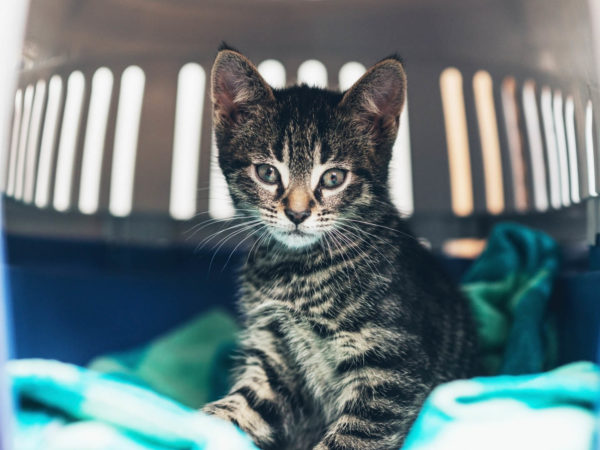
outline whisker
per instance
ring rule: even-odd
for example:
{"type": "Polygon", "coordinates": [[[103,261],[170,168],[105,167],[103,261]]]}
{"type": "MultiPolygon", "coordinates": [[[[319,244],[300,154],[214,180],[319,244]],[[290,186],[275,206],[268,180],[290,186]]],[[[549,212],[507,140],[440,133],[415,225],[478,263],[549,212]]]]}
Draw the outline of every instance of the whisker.
{"type": "Polygon", "coordinates": [[[238,228],[250,225],[251,224],[260,223],[261,221],[260,219],[256,219],[252,221],[239,223],[235,225],[233,225],[227,228],[214,233],[210,235],[204,239],[198,244],[198,248],[200,248],[205,245],[211,240],[217,236],[225,232],[238,228]]]}
{"type": "Polygon", "coordinates": [[[232,233],[221,239],[217,245],[210,262],[208,271],[211,271],[214,259],[219,251],[226,242],[232,238],[253,228],[260,225],[260,223],[255,223],[251,225],[250,224],[247,228],[243,228],[232,233]]]}
{"type": "Polygon", "coordinates": [[[183,232],[183,235],[192,233],[188,237],[187,235],[186,239],[190,239],[192,237],[198,232],[207,227],[217,224],[225,224],[233,221],[243,219],[248,217],[239,215],[229,219],[212,219],[205,221],[199,223],[191,227],[183,232]]]}
{"type": "Polygon", "coordinates": [[[378,252],[382,258],[383,258],[391,265],[391,261],[374,245],[363,238],[357,233],[363,233],[371,237],[387,246],[391,247],[392,249],[396,248],[379,237],[363,230],[358,227],[342,224],[338,224],[338,226],[343,229],[354,237],[359,239],[371,248],[378,252]]]}
{"type": "Polygon", "coordinates": [[[418,242],[415,236],[412,235],[401,230],[396,229],[385,226],[371,222],[360,220],[348,218],[339,217],[337,220],[341,222],[351,222],[363,224],[365,225],[384,229],[401,235],[414,240],[418,242]]]}
{"type": "Polygon", "coordinates": [[[262,223],[259,228],[251,233],[243,239],[234,247],[221,270],[223,272],[225,269],[231,258],[235,252],[243,243],[244,242],[258,233],[258,232],[262,231],[262,228],[266,226],[262,223]]]}
{"type": "Polygon", "coordinates": [[[263,232],[259,237],[254,243],[250,249],[250,251],[248,253],[245,263],[245,265],[248,265],[249,260],[253,250],[261,241],[265,236],[268,232],[269,233],[268,227],[264,226],[265,230],[263,232]]]}

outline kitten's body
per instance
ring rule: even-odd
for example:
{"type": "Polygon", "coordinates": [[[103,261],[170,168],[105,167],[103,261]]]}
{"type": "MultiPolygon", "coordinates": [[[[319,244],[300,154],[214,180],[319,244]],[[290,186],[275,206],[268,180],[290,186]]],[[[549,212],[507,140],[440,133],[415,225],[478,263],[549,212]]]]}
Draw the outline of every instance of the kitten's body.
{"type": "MultiPolygon", "coordinates": [[[[305,87],[270,92],[257,109],[247,106],[223,116],[224,100],[219,97],[219,73],[213,72],[213,95],[221,164],[238,208],[255,207],[275,238],[260,239],[251,253],[242,274],[241,305],[246,327],[242,338],[242,360],[229,396],[204,408],[208,412],[232,421],[250,434],[262,449],[392,449],[400,447],[428,392],[438,383],[470,375],[474,351],[472,328],[465,301],[437,267],[432,256],[413,238],[391,203],[386,189],[387,165],[398,124],[379,116],[377,131],[361,129],[359,121],[364,119],[351,111],[362,99],[305,87]],[[349,182],[333,194],[311,182],[311,174],[327,161],[347,165],[349,182]],[[274,164],[283,165],[290,175],[281,177],[280,188],[268,194],[250,173],[253,161],[262,162],[267,152],[274,164]],[[283,207],[287,211],[298,188],[310,191],[306,207],[315,214],[310,226],[297,223],[291,232],[281,223],[283,207]],[[368,154],[352,148],[374,148],[378,153],[368,154]]],[[[242,76],[255,77],[245,59],[233,59],[242,76]]],[[[252,89],[262,89],[258,79],[257,84],[229,96],[247,101],[252,89]]],[[[369,83],[378,83],[390,74],[375,73],[369,83]]],[[[365,95],[364,81],[355,95],[365,95]]],[[[229,83],[232,90],[239,89],[241,84],[229,83]]],[[[233,58],[244,58],[228,50],[233,58]]]]}

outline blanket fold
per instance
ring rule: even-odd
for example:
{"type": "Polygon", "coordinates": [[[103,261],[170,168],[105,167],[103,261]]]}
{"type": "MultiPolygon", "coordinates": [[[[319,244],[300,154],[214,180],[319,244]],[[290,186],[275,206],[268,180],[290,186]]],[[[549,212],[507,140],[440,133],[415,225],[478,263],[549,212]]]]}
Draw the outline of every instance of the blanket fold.
{"type": "Polygon", "coordinates": [[[462,288],[470,303],[478,332],[482,368],[486,375],[535,373],[555,366],[557,358],[556,351],[556,332],[551,320],[547,316],[548,305],[551,295],[553,283],[559,267],[559,248],[555,241],[545,233],[514,223],[507,222],[496,225],[490,234],[485,250],[469,269],[462,281],[462,288]]]}
{"type": "Polygon", "coordinates": [[[20,397],[44,406],[33,411],[25,409],[19,417],[16,448],[20,450],[64,450],[101,449],[136,450],[140,449],[235,450],[256,449],[249,438],[231,424],[188,408],[152,391],[115,377],[57,361],[29,359],[12,361],[7,366],[16,392],[20,397]]]}
{"type": "Polygon", "coordinates": [[[481,449],[492,450],[498,449],[591,450],[596,424],[595,407],[600,396],[600,369],[592,363],[580,361],[545,373],[532,375],[484,377],[450,382],[435,389],[428,398],[404,445],[403,450],[444,450],[448,449],[477,450],[481,449]]]}

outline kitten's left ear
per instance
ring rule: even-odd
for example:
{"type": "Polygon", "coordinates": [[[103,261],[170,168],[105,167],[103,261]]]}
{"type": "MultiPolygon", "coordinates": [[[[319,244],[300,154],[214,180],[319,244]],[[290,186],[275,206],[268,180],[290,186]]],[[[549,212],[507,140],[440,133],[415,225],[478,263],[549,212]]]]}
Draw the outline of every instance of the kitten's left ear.
{"type": "Polygon", "coordinates": [[[248,113],[256,107],[275,100],[272,90],[259,73],[255,66],[242,54],[230,48],[224,48],[218,54],[214,63],[211,76],[211,90],[215,124],[230,126],[237,125],[244,121],[248,113]]]}
{"type": "Polygon", "coordinates": [[[377,144],[393,144],[398,130],[400,114],[405,100],[406,90],[406,77],[401,61],[395,57],[390,57],[374,65],[345,93],[341,101],[340,106],[348,108],[354,119],[363,130],[371,135],[377,144]]]}

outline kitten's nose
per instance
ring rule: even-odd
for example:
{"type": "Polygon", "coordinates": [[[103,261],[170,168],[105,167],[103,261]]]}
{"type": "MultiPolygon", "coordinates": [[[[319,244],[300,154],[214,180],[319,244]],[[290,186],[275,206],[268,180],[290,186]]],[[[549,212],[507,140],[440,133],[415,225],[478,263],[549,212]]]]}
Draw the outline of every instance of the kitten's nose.
{"type": "Polygon", "coordinates": [[[286,215],[294,224],[298,225],[305,220],[311,215],[311,211],[310,209],[301,211],[295,211],[289,208],[285,208],[284,211],[286,215]]]}
{"type": "Polygon", "coordinates": [[[294,188],[284,200],[283,202],[285,215],[296,225],[298,225],[305,220],[311,215],[311,208],[313,203],[307,190],[302,188],[294,188]]]}

